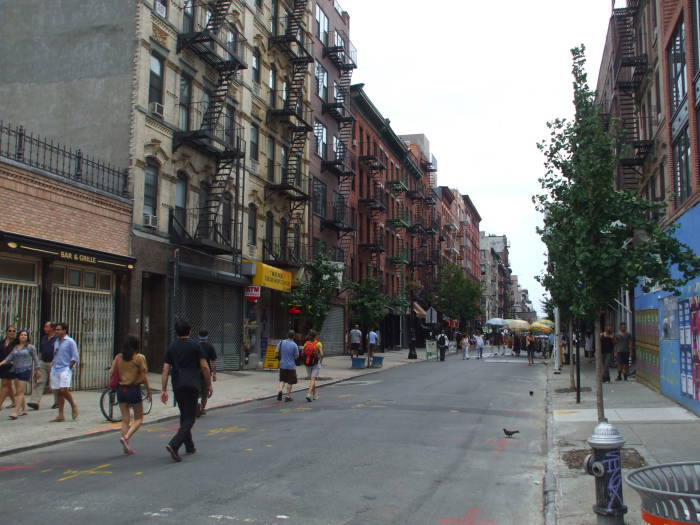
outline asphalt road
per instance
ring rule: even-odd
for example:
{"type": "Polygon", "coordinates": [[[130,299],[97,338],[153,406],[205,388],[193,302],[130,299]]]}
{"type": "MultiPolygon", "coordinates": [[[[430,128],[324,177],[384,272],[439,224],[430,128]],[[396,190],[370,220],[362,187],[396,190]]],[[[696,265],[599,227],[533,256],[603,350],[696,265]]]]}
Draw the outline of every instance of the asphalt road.
{"type": "Polygon", "coordinates": [[[526,360],[493,362],[449,356],[446,362],[424,362],[393,369],[320,389],[318,401],[307,403],[299,392],[293,402],[260,401],[210,412],[195,425],[196,456],[185,456],[183,463],[174,463],[164,449],[176,421],[145,426],[132,440],[136,455],[124,456],[115,433],[0,458],[0,514],[4,523],[84,523],[104,525],[122,523],[234,523],[307,525],[356,524],[430,524],[491,525],[542,524],[542,482],[545,460],[544,366],[527,367],[526,360]],[[521,430],[513,439],[505,439],[502,427],[521,430]]]}

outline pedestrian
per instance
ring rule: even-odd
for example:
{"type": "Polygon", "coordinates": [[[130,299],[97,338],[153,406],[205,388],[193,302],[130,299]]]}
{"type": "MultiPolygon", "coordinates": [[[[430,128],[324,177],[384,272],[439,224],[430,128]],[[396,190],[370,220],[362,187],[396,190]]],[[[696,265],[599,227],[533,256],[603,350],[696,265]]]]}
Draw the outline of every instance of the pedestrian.
{"type": "Polygon", "coordinates": [[[278,346],[279,362],[279,387],[277,396],[277,400],[281,402],[283,395],[283,391],[286,385],[287,392],[285,398],[285,402],[289,402],[293,401],[291,394],[292,386],[298,382],[296,372],[296,365],[295,361],[300,355],[298,346],[294,340],[295,332],[291,329],[287,335],[287,339],[280,341],[278,346]]]}
{"type": "Polygon", "coordinates": [[[601,381],[609,383],[610,381],[610,377],[609,370],[614,348],[615,341],[615,337],[612,330],[612,326],[607,326],[605,331],[601,335],[601,350],[603,365],[602,363],[601,381]]]}
{"type": "Polygon", "coordinates": [[[534,365],[535,340],[533,333],[528,333],[525,340],[528,363],[528,366],[534,365]]]}
{"type": "Polygon", "coordinates": [[[554,349],[555,341],[555,336],[553,332],[548,335],[547,353],[546,358],[550,358],[552,355],[554,349]]]}
{"type": "Polygon", "coordinates": [[[624,380],[627,381],[629,372],[629,362],[632,345],[632,340],[631,335],[627,330],[627,326],[625,322],[620,324],[619,332],[615,338],[615,346],[618,375],[617,373],[616,381],[622,380],[622,375],[624,375],[624,380]]]}
{"type": "Polygon", "coordinates": [[[368,351],[367,368],[370,368],[371,366],[373,356],[377,349],[378,345],[378,334],[374,330],[370,330],[367,336],[368,342],[369,348],[368,346],[368,351]]]}
{"type": "Polygon", "coordinates": [[[58,415],[50,422],[65,422],[64,411],[65,402],[68,401],[71,407],[71,416],[74,421],[78,416],[78,407],[73,398],[69,390],[72,382],[73,371],[79,360],[79,355],[77,346],[74,340],[68,334],[68,325],[64,322],[57,322],[55,328],[56,336],[54,356],[52,363],[50,378],[51,388],[57,392],[57,401],[58,415]]]}
{"type": "Polygon", "coordinates": [[[362,345],[363,333],[359,328],[359,324],[354,324],[353,329],[349,332],[351,355],[353,357],[357,357],[362,351],[362,345]]]}
{"type": "Polygon", "coordinates": [[[476,349],[477,359],[483,359],[484,340],[483,336],[481,332],[477,332],[474,337],[476,349]]]}
{"type": "MultiPolygon", "coordinates": [[[[216,382],[216,374],[217,356],[215,348],[208,341],[209,332],[203,329],[199,331],[199,342],[206,357],[210,372],[212,382],[216,382]]],[[[206,414],[206,406],[208,398],[205,380],[202,375],[202,388],[200,402],[198,409],[198,417],[206,414]]]]}
{"type": "Polygon", "coordinates": [[[198,404],[202,387],[202,374],[204,378],[204,382],[209,398],[213,393],[210,372],[205,355],[199,343],[190,338],[191,332],[191,326],[187,320],[179,319],[175,324],[176,340],[171,344],[166,353],[162,370],[162,382],[161,401],[166,405],[169,399],[167,388],[169,376],[172,368],[173,376],[173,392],[180,414],[180,425],[177,432],[165,447],[173,460],[178,462],[183,461],[178,451],[184,443],[186,454],[194,454],[196,450],[191,431],[195,423],[198,404]]]}
{"type": "Polygon", "coordinates": [[[470,337],[465,337],[466,341],[463,342],[462,351],[463,349],[463,360],[468,360],[469,358],[469,351],[472,345],[473,341],[473,336],[468,336],[470,337]]]}
{"type": "MultiPolygon", "coordinates": [[[[40,402],[45,389],[49,384],[50,375],[54,353],[54,347],[56,339],[55,332],[55,324],[47,320],[43,325],[43,334],[41,337],[39,345],[39,374],[35,375],[35,379],[32,386],[32,394],[30,400],[27,404],[32,410],[39,410],[40,406],[40,402]]],[[[52,408],[57,408],[57,395],[54,391],[53,396],[54,402],[52,408]]]]}
{"type": "Polygon", "coordinates": [[[110,368],[110,377],[117,371],[119,379],[116,393],[122,418],[121,423],[121,433],[120,442],[126,455],[136,452],[130,447],[130,440],[142,424],[144,419],[141,384],[146,387],[148,400],[152,402],[152,394],[147,374],[148,370],[145,356],[139,352],[139,339],[133,335],[127,335],[122,348],[122,352],[116,355],[110,368]],[[131,416],[131,409],[133,409],[133,420],[131,416]]]}
{"type": "Polygon", "coordinates": [[[513,354],[519,357],[521,349],[521,339],[519,335],[518,334],[514,334],[513,339],[512,350],[513,354]]]}
{"type": "Polygon", "coordinates": [[[462,333],[458,330],[456,330],[454,334],[455,339],[456,349],[458,351],[463,348],[462,347],[462,333]]]}
{"type": "Polygon", "coordinates": [[[39,373],[39,362],[35,348],[30,342],[28,330],[23,329],[18,332],[16,339],[12,343],[12,352],[0,363],[0,367],[7,367],[11,365],[11,371],[14,385],[15,397],[15,411],[9,417],[15,421],[20,416],[27,415],[25,399],[26,388],[28,383],[32,380],[32,370],[34,365],[35,373],[39,373]]]}
{"type": "MultiPolygon", "coordinates": [[[[2,410],[2,406],[6,398],[9,397],[12,403],[6,408],[16,408],[16,401],[14,391],[12,384],[12,375],[11,368],[7,367],[2,367],[0,370],[0,410],[2,410]]],[[[6,359],[12,351],[12,343],[16,337],[16,328],[12,326],[7,326],[4,333],[4,337],[2,341],[0,341],[0,360],[6,359]]]]}
{"type": "Polygon", "coordinates": [[[312,330],[309,334],[309,340],[304,344],[303,357],[304,362],[310,382],[306,398],[307,402],[311,402],[317,398],[317,392],[316,385],[318,377],[320,376],[321,362],[324,355],[323,346],[319,339],[319,334],[312,330]]]}
{"type": "Polygon", "coordinates": [[[445,361],[445,356],[448,346],[448,338],[443,329],[438,336],[437,341],[438,350],[439,350],[440,361],[445,361]]]}

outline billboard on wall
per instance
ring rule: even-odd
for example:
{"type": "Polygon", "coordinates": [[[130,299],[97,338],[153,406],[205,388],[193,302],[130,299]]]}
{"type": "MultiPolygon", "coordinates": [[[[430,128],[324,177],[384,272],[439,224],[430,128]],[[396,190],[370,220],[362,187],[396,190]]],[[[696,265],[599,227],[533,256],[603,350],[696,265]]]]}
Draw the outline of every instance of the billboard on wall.
{"type": "Polygon", "coordinates": [[[680,387],[681,395],[687,398],[700,401],[700,360],[699,356],[700,336],[700,296],[694,296],[687,299],[679,300],[678,306],[680,345],[680,387]]]}

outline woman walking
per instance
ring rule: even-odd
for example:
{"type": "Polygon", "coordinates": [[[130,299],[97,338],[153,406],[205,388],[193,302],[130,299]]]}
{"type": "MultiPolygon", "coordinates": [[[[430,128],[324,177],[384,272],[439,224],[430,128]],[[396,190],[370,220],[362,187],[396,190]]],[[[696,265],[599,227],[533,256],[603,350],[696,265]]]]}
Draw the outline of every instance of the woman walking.
{"type": "Polygon", "coordinates": [[[39,375],[39,362],[36,350],[34,346],[30,344],[28,331],[23,329],[19,331],[16,339],[12,344],[12,350],[8,356],[0,363],[0,367],[6,368],[8,365],[12,365],[11,372],[14,384],[15,396],[15,412],[9,415],[10,419],[16,420],[20,416],[27,415],[25,395],[27,383],[31,381],[32,377],[32,368],[34,367],[35,374],[39,375]]]}
{"type": "MultiPolygon", "coordinates": [[[[7,397],[10,397],[11,403],[8,408],[16,408],[16,403],[14,391],[12,387],[12,375],[11,368],[7,367],[0,367],[0,410],[2,410],[4,402],[7,397]]],[[[12,326],[7,326],[5,331],[3,340],[0,343],[0,360],[6,359],[12,351],[12,343],[16,336],[16,329],[12,326]]]]}
{"type": "Polygon", "coordinates": [[[306,398],[307,402],[317,399],[316,388],[316,384],[317,380],[320,375],[321,361],[324,355],[323,350],[323,346],[319,339],[319,334],[312,330],[309,334],[309,340],[305,344],[302,358],[307,370],[307,375],[310,379],[309,389],[306,398]]]}
{"type": "Polygon", "coordinates": [[[139,345],[138,338],[133,335],[127,335],[122,350],[114,359],[110,371],[110,376],[118,372],[119,384],[117,391],[117,399],[122,417],[120,442],[126,455],[136,452],[131,448],[129,440],[143,423],[143,408],[141,390],[141,384],[146,385],[148,400],[152,399],[151,391],[147,376],[147,364],[144,354],[138,353],[139,345]],[[131,416],[131,408],[133,408],[133,420],[131,416]]]}
{"type": "Polygon", "coordinates": [[[534,334],[529,333],[526,338],[526,347],[528,363],[528,366],[534,365],[535,339],[534,334]]]}

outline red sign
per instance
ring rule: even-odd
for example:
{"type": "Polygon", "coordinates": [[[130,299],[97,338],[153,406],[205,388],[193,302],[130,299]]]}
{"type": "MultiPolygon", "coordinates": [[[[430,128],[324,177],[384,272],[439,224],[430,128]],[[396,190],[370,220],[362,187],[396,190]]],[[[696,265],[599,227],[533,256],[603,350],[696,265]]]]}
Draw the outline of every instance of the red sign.
{"type": "Polygon", "coordinates": [[[297,315],[302,313],[302,311],[300,307],[296,306],[292,306],[288,309],[288,313],[290,314],[297,315]]]}
{"type": "Polygon", "coordinates": [[[261,286],[247,286],[246,291],[245,289],[244,296],[247,298],[257,298],[261,297],[261,286]]]}

